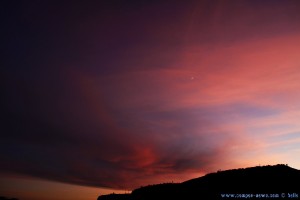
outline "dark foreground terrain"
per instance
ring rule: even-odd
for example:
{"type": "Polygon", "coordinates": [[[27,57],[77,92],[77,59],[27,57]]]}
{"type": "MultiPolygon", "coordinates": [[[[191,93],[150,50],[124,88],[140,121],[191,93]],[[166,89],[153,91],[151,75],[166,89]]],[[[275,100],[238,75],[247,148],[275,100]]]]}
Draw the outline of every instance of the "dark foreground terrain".
{"type": "Polygon", "coordinates": [[[0,200],[19,200],[16,198],[9,198],[1,196],[0,195],[0,200]]]}
{"type": "Polygon", "coordinates": [[[205,175],[205,176],[179,183],[170,183],[154,185],[143,187],[133,190],[131,194],[117,194],[103,195],[98,197],[98,200],[146,200],[169,199],[185,199],[200,200],[205,199],[209,200],[250,199],[300,199],[300,170],[295,169],[283,164],[278,164],[280,165],[254,167],[242,169],[236,169],[216,172],[205,175]]]}

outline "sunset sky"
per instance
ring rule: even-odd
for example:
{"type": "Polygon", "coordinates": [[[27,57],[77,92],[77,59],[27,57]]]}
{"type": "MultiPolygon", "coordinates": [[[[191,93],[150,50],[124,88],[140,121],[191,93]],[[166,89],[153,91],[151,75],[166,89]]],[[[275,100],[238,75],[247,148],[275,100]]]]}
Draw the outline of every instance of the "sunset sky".
{"type": "Polygon", "coordinates": [[[14,197],[23,200],[95,200],[101,194],[126,192],[144,185],[166,182],[180,182],[219,170],[282,163],[300,170],[300,1],[282,0],[263,1],[259,0],[206,1],[144,0],[107,0],[99,1],[3,1],[0,6],[1,24],[1,129],[0,152],[0,196],[14,197]]]}

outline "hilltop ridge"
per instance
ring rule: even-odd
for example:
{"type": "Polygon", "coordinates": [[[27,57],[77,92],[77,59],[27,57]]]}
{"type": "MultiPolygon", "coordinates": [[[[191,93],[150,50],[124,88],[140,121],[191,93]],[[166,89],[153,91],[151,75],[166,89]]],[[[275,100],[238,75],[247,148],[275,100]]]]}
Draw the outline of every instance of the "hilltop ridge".
{"type": "MultiPolygon", "coordinates": [[[[249,194],[248,199],[256,199],[255,195],[251,198],[250,194],[254,195],[263,194],[279,194],[300,193],[300,188],[299,184],[294,184],[300,181],[300,170],[295,169],[284,164],[258,166],[245,168],[233,169],[209,173],[201,177],[185,181],[181,183],[169,183],[159,184],[141,187],[133,190],[131,194],[121,195],[123,194],[114,194],[99,196],[97,200],[139,200],[162,199],[210,199],[212,200],[217,199],[219,200],[227,197],[222,197],[223,194],[249,194]]],[[[236,195],[234,199],[239,199],[236,195]]]]}

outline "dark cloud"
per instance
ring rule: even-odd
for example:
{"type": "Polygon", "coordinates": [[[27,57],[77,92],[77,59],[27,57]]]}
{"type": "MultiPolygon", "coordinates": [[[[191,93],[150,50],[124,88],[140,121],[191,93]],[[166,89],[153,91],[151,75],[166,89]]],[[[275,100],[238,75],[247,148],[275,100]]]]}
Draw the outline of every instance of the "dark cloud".
{"type": "Polygon", "coordinates": [[[157,182],[162,177],[174,177],[174,174],[192,171],[199,171],[207,170],[210,164],[216,162],[217,158],[225,153],[220,145],[209,145],[210,131],[206,128],[216,126],[205,116],[201,117],[197,111],[180,109],[172,111],[148,110],[132,110],[125,113],[121,109],[119,114],[112,104],[108,101],[110,97],[104,96],[100,91],[102,87],[95,87],[97,82],[90,81],[83,76],[77,77],[65,72],[57,71],[66,75],[64,76],[26,77],[12,74],[8,74],[2,81],[6,86],[3,94],[4,100],[2,107],[3,114],[2,125],[1,156],[0,154],[1,171],[20,174],[24,174],[47,179],[83,185],[118,188],[132,188],[140,185],[157,182]]]}
{"type": "MultiPolygon", "coordinates": [[[[187,47],[204,46],[208,44],[220,46],[241,40],[298,30],[299,12],[299,4],[292,1],[283,6],[276,4],[265,12],[269,5],[250,1],[242,3],[224,5],[218,1],[207,1],[183,3],[171,1],[155,1],[151,2],[133,1],[129,4],[118,0],[111,3],[100,2],[77,3],[29,2],[21,1],[17,3],[6,2],[1,9],[4,21],[3,25],[1,49],[4,53],[1,65],[0,85],[1,91],[1,117],[0,170],[4,173],[24,174],[46,179],[82,185],[117,188],[131,188],[146,184],[169,181],[177,177],[188,177],[190,173],[210,171],[227,158],[227,147],[234,143],[228,129],[220,126],[219,111],[197,102],[203,98],[201,91],[216,83],[207,79],[206,75],[214,72],[215,66],[200,63],[199,69],[195,70],[194,63],[182,61],[190,51],[186,51],[187,47]],[[198,76],[192,82],[191,75],[185,71],[197,71],[198,76]],[[253,10],[258,10],[256,17],[252,18],[253,10]],[[278,20],[282,25],[277,26],[278,20]]],[[[269,114],[269,110],[262,110],[242,105],[225,110],[226,114],[242,112],[249,116],[269,114]]],[[[212,87],[216,93],[221,91],[212,87]]],[[[200,58],[207,56],[199,53],[200,58]]],[[[206,92],[207,96],[214,95],[206,92]]]]}

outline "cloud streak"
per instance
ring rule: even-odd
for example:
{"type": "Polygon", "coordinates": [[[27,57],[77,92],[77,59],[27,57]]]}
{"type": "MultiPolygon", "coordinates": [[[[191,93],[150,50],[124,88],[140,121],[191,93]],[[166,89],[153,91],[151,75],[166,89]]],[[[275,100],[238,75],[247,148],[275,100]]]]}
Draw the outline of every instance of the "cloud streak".
{"type": "MultiPolygon", "coordinates": [[[[259,5],[249,2],[225,5],[217,2],[212,3],[206,2],[188,4],[184,6],[177,4],[165,15],[167,4],[146,6],[140,5],[102,5],[103,12],[96,12],[90,4],[85,5],[95,17],[77,13],[77,3],[69,12],[82,22],[79,27],[62,12],[57,12],[63,20],[55,25],[56,17],[48,14],[43,17],[47,26],[37,19],[33,20],[28,13],[20,8],[20,13],[28,17],[24,19],[23,41],[16,41],[11,35],[4,44],[12,55],[4,60],[6,67],[1,75],[2,103],[2,129],[0,145],[0,169],[2,173],[13,173],[81,185],[125,189],[131,189],[147,184],[185,180],[220,168],[241,167],[254,164],[276,162],[282,158],[276,151],[285,145],[296,144],[286,137],[293,132],[293,139],[298,142],[297,134],[300,130],[297,121],[300,111],[299,57],[300,45],[299,29],[295,24],[299,18],[297,3],[290,2],[284,5],[259,5]],[[20,46],[19,51],[11,49],[15,42],[20,46]],[[40,29],[28,25],[32,20],[40,29]],[[25,38],[32,42],[27,50],[25,38]],[[27,35],[34,32],[36,41],[27,35]],[[38,48],[45,51],[41,56],[38,48]],[[270,16],[276,17],[270,22],[270,16]]],[[[296,159],[297,147],[291,146],[296,159]]],[[[40,11],[33,6],[34,13],[38,15],[40,11]]],[[[300,166],[300,161],[296,160],[295,164],[300,166]]]]}

